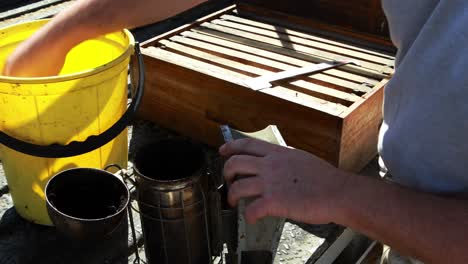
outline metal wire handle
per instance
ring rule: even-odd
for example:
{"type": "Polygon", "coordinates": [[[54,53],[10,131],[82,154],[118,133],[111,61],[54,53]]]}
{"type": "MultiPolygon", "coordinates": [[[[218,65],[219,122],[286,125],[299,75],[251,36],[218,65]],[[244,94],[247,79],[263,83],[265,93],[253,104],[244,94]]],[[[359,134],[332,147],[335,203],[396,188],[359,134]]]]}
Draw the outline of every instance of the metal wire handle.
{"type": "MultiPolygon", "coordinates": [[[[170,209],[181,209],[183,214],[184,228],[187,235],[188,226],[185,215],[185,208],[196,206],[203,202],[203,212],[194,216],[204,215],[204,222],[208,248],[208,256],[211,264],[212,260],[211,250],[208,219],[207,208],[207,203],[204,191],[200,183],[196,183],[197,187],[201,189],[202,201],[192,204],[189,207],[185,206],[183,197],[180,197],[181,203],[181,207],[170,209]]],[[[142,212],[134,207],[131,202],[129,206],[143,217],[160,222],[161,226],[161,230],[164,230],[164,223],[172,221],[172,220],[166,220],[163,218],[161,210],[158,210],[160,220],[142,212]]],[[[169,263],[167,250],[166,245],[166,239],[164,232],[162,232],[162,240],[164,247],[165,263],[169,263]]],[[[134,200],[145,205],[158,209],[162,208],[159,202],[158,206],[150,205],[135,198],[134,200]]],[[[187,248],[188,252],[192,252],[191,249],[191,245],[187,239],[187,248]]],[[[189,253],[189,264],[193,264],[189,253]]],[[[179,192],[179,195],[182,196],[182,192],[179,192]]],[[[182,221],[180,220],[173,220],[174,221],[182,221]]],[[[134,183],[133,179],[130,181],[134,183]]]]}
{"type": "MultiPolygon", "coordinates": [[[[136,258],[134,262],[140,264],[140,263],[147,264],[139,256],[135,230],[133,220],[132,210],[138,213],[141,217],[160,222],[161,230],[164,230],[165,223],[172,221],[182,221],[179,219],[175,220],[165,219],[162,216],[161,198],[158,205],[151,205],[144,202],[135,197],[130,199],[129,217],[132,230],[133,242],[134,240],[135,254],[136,258]],[[159,217],[161,219],[157,219],[149,215],[134,207],[132,200],[142,204],[143,205],[158,209],[159,217]]],[[[201,192],[202,200],[189,205],[190,206],[185,205],[182,192],[179,192],[181,202],[180,207],[175,208],[173,207],[167,209],[177,209],[182,210],[183,221],[185,234],[188,234],[188,230],[190,226],[186,221],[185,212],[187,208],[203,205],[203,211],[198,214],[194,215],[194,217],[198,217],[203,214],[204,218],[205,233],[206,237],[209,263],[213,263],[213,258],[211,248],[210,228],[209,227],[208,203],[204,189],[199,181],[194,184],[201,192]]],[[[106,166],[106,170],[113,167],[118,169],[127,187],[131,190],[138,188],[136,181],[130,177],[133,176],[128,174],[118,164],[113,164],[106,166]],[[127,181],[130,183],[131,187],[127,186],[127,181]]],[[[164,246],[165,262],[169,264],[168,256],[165,232],[162,232],[162,241],[164,246]]],[[[192,252],[190,241],[186,240],[186,245],[188,252],[192,252]]],[[[193,264],[190,253],[188,254],[189,258],[188,264],[193,264]]]]}
{"type": "MultiPolygon", "coordinates": [[[[133,215],[132,210],[133,206],[132,205],[132,199],[130,194],[129,199],[129,201],[130,209],[126,211],[128,211],[128,216],[131,228],[132,236],[132,240],[135,253],[135,260],[132,262],[135,264],[142,264],[140,263],[146,264],[146,262],[142,261],[140,257],[139,258],[138,247],[138,242],[136,236],[136,231],[134,223],[133,215]]],[[[106,170],[106,171],[111,168],[117,168],[118,170],[115,174],[120,173],[120,177],[121,176],[126,187],[130,190],[127,185],[126,180],[128,180],[130,176],[126,174],[122,168],[117,164],[110,164],[103,169],[106,170]]],[[[133,182],[132,179],[131,182],[133,182]]]]}
{"type": "Polygon", "coordinates": [[[92,135],[83,141],[72,141],[65,145],[62,145],[57,143],[49,145],[40,145],[21,140],[11,136],[0,130],[0,143],[19,152],[34,156],[48,158],[59,158],[76,156],[82,154],[87,153],[101,147],[109,142],[119,135],[130,123],[136,114],[143,97],[145,80],[145,71],[143,59],[140,49],[139,44],[135,42],[135,56],[136,54],[139,70],[139,81],[137,91],[131,103],[123,115],[110,127],[99,135],[92,135]]]}

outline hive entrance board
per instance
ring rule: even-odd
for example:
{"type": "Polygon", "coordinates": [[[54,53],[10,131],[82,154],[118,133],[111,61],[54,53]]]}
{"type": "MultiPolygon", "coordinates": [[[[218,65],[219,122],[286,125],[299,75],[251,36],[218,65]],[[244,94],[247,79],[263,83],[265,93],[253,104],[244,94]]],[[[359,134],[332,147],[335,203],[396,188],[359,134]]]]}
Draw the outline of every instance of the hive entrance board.
{"type": "Polygon", "coordinates": [[[381,118],[382,88],[393,71],[394,56],[363,47],[298,30],[282,21],[264,23],[262,18],[241,16],[234,5],[187,25],[152,39],[144,43],[142,51],[145,56],[147,82],[145,96],[140,113],[143,118],[151,120],[209,144],[216,145],[221,143],[218,133],[219,124],[226,124],[245,131],[256,131],[270,124],[278,125],[289,145],[307,150],[342,168],[353,170],[361,169],[375,154],[378,126],[381,118]],[[271,88],[254,91],[244,84],[250,79],[320,63],[349,60],[358,63],[274,83],[271,88]]]}

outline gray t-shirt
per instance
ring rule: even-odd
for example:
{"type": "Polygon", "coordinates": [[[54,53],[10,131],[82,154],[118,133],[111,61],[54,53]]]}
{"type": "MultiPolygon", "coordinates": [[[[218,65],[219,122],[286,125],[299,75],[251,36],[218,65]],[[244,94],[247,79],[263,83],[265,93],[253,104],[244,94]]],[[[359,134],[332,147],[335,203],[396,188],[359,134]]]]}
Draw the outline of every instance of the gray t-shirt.
{"type": "Polygon", "coordinates": [[[379,138],[379,151],[387,168],[395,181],[419,190],[434,192],[461,192],[468,191],[468,0],[382,0],[384,10],[389,22],[392,39],[398,49],[395,74],[385,89],[384,108],[384,119],[379,138]]]}

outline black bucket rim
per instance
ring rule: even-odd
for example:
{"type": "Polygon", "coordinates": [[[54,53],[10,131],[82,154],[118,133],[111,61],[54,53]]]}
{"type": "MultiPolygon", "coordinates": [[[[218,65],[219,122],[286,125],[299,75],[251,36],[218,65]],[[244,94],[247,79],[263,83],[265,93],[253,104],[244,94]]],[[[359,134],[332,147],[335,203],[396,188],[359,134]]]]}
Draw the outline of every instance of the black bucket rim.
{"type": "Polygon", "coordinates": [[[115,175],[105,170],[98,169],[96,168],[80,167],[78,168],[72,168],[61,171],[57,173],[49,179],[44,189],[44,193],[47,205],[60,215],[67,217],[73,220],[85,222],[97,222],[106,220],[117,216],[127,209],[130,202],[130,192],[126,184],[115,175]],[[49,186],[54,179],[58,176],[67,172],[71,171],[75,171],[77,170],[92,170],[97,172],[104,173],[112,177],[120,182],[123,186],[126,193],[126,199],[125,203],[115,214],[109,215],[105,217],[90,219],[77,217],[66,214],[59,210],[53,205],[49,199],[48,192],[49,186]]]}
{"type": "Polygon", "coordinates": [[[206,154],[201,145],[201,144],[189,139],[182,137],[176,137],[172,138],[168,138],[152,141],[147,143],[143,146],[138,149],[135,153],[133,161],[133,169],[135,172],[135,176],[138,177],[143,178],[144,180],[159,184],[159,185],[153,187],[162,190],[174,190],[184,188],[188,185],[197,183],[201,177],[203,172],[207,169],[206,158],[206,154]],[[156,179],[148,176],[142,173],[138,168],[136,160],[137,160],[138,156],[142,149],[148,149],[150,146],[158,144],[162,142],[168,142],[166,141],[186,142],[199,149],[202,156],[202,161],[198,169],[194,171],[190,176],[183,177],[183,178],[167,180],[161,179],[156,179]]]}

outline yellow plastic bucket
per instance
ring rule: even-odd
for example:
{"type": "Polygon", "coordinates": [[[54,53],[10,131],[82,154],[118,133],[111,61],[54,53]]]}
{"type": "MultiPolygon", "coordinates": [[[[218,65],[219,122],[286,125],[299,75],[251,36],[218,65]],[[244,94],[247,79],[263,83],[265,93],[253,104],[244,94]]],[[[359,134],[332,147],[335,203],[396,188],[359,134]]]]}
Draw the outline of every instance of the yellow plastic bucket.
{"type": "MultiPolygon", "coordinates": [[[[107,165],[116,164],[126,169],[128,152],[126,124],[122,120],[123,116],[129,117],[127,107],[127,81],[129,60],[134,51],[134,39],[127,29],[84,42],[72,49],[67,56],[64,67],[58,76],[31,78],[20,78],[0,76],[0,143],[0,158],[3,164],[8,184],[16,210],[22,217],[38,224],[52,225],[47,213],[44,192],[45,185],[51,176],[66,169],[77,167],[103,168],[107,165]],[[120,126],[121,130],[116,132],[115,128],[120,126]],[[95,149],[106,142],[103,146],[95,149]]],[[[48,21],[42,20],[15,25],[0,30],[0,73],[3,68],[6,59],[16,46],[48,21]]]]}

